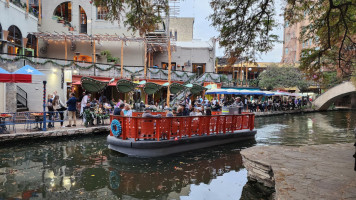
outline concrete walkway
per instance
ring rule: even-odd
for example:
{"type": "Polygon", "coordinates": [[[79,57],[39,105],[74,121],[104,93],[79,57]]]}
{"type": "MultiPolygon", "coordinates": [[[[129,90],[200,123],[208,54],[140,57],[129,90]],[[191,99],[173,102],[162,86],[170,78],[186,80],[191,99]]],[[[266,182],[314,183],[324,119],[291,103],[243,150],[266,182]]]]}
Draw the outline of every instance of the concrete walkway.
{"type": "Polygon", "coordinates": [[[86,127],[80,124],[75,127],[66,127],[64,128],[60,127],[59,123],[57,124],[55,128],[51,128],[46,131],[40,131],[33,129],[29,130],[25,130],[23,125],[16,125],[16,133],[12,130],[12,126],[9,134],[0,134],[0,142],[15,141],[23,140],[25,139],[48,138],[59,137],[63,136],[86,135],[101,133],[105,134],[109,134],[110,129],[110,125],[101,125],[86,127]]]}
{"type": "Polygon", "coordinates": [[[355,153],[355,148],[353,143],[335,144],[296,147],[276,146],[257,146],[246,149],[241,152],[244,165],[248,171],[248,177],[253,180],[256,180],[266,186],[275,188],[275,199],[296,199],[300,200],[305,199],[356,199],[356,182],[355,159],[353,156],[355,153]]]}

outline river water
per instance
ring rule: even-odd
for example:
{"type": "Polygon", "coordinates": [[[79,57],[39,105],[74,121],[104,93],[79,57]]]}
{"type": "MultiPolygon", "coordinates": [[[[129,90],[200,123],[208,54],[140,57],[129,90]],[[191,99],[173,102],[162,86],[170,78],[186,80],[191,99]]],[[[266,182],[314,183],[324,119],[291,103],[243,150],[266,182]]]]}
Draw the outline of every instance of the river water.
{"type": "Polygon", "coordinates": [[[247,183],[247,171],[243,168],[240,150],[255,145],[294,145],[292,146],[337,143],[354,142],[355,136],[352,131],[356,125],[356,112],[348,111],[334,111],[317,113],[290,115],[285,115],[256,118],[256,125],[257,133],[255,141],[225,145],[153,159],[131,158],[107,149],[106,136],[101,135],[88,137],[81,137],[17,144],[16,147],[8,146],[0,148],[1,163],[0,168],[0,199],[181,199],[185,200],[190,199],[198,200],[203,199],[219,200],[238,199],[248,199],[256,193],[247,183]]]}

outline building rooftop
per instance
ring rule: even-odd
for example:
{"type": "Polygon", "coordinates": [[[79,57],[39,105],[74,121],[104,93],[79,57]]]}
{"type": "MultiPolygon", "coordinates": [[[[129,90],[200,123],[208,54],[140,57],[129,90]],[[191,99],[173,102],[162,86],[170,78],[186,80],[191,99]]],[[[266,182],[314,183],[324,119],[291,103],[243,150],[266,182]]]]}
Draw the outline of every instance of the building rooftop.
{"type": "Polygon", "coordinates": [[[193,41],[186,42],[182,42],[178,41],[176,42],[176,46],[182,47],[185,48],[213,48],[213,45],[211,41],[191,40],[193,41]]]}

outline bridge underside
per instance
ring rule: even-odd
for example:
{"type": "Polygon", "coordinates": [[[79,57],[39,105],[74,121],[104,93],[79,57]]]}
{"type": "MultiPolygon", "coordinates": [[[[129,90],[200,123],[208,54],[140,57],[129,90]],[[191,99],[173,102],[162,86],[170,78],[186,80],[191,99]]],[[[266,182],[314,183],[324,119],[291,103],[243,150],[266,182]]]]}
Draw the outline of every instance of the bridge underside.
{"type": "Polygon", "coordinates": [[[318,111],[327,110],[331,105],[337,101],[341,102],[341,104],[345,104],[344,106],[352,108],[356,108],[356,89],[354,85],[350,82],[344,82],[330,89],[315,100],[313,104],[315,105],[318,111]]]}
{"type": "Polygon", "coordinates": [[[326,110],[333,104],[337,107],[352,108],[352,109],[356,108],[356,92],[351,92],[353,93],[346,93],[342,95],[340,95],[330,99],[327,101],[320,107],[317,109],[321,111],[326,110]]]}

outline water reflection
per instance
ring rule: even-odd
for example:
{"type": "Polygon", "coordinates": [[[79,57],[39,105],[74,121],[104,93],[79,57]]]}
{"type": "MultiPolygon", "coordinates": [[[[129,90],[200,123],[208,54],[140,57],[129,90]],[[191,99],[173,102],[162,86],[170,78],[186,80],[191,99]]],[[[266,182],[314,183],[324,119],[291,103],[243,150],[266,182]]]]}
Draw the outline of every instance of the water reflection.
{"type": "Polygon", "coordinates": [[[325,112],[294,115],[283,115],[272,117],[268,117],[256,118],[256,124],[257,132],[256,139],[258,144],[263,145],[293,145],[297,146],[304,145],[325,144],[349,142],[353,142],[354,138],[352,130],[356,125],[356,112],[348,111],[339,111],[337,112],[325,112]]]}
{"type": "Polygon", "coordinates": [[[242,167],[242,160],[239,152],[242,147],[250,147],[255,143],[234,144],[185,153],[157,159],[148,159],[130,158],[109,150],[105,142],[106,138],[102,136],[90,138],[81,138],[51,142],[29,144],[25,147],[0,149],[1,162],[0,167],[0,199],[16,198],[21,199],[28,199],[32,197],[50,199],[81,198],[79,199],[100,198],[125,199],[129,198],[148,199],[166,199],[189,195],[191,185],[210,184],[212,180],[230,172],[238,172],[242,167]]]}

